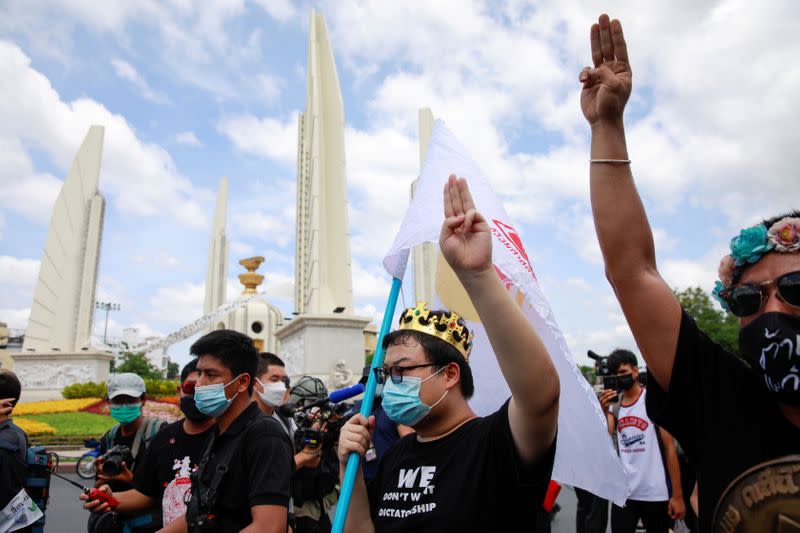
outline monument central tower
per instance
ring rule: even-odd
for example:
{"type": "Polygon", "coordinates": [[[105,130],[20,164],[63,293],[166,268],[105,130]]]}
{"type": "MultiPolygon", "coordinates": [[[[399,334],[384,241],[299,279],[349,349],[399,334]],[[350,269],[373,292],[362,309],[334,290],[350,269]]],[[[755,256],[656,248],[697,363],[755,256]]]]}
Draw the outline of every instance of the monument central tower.
{"type": "Polygon", "coordinates": [[[312,11],[309,30],[306,110],[299,115],[298,126],[296,247],[295,254],[295,311],[300,314],[313,313],[329,313],[337,309],[346,314],[353,314],[351,263],[348,229],[346,172],[344,138],[344,109],[335,62],[323,16],[312,11]]]}

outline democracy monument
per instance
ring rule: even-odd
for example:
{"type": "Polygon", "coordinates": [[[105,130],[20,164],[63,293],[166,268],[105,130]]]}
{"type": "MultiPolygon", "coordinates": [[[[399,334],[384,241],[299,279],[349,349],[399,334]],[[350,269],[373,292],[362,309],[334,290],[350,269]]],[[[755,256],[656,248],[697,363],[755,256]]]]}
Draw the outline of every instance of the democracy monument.
{"type": "MultiPolygon", "coordinates": [[[[313,375],[335,389],[353,383],[360,375],[366,353],[374,349],[377,333],[370,317],[357,316],[354,311],[350,247],[348,230],[344,108],[335,61],[324,17],[312,10],[309,27],[306,107],[298,119],[297,180],[294,305],[293,318],[287,318],[258,291],[266,276],[256,272],[265,260],[261,255],[238,261],[247,270],[238,277],[245,289],[232,303],[226,293],[228,269],[227,210],[228,178],[220,179],[209,240],[203,316],[174,334],[127,349],[163,354],[169,345],[199,333],[225,328],[235,329],[250,336],[259,350],[277,353],[285,360],[289,376],[313,375]]],[[[11,354],[14,369],[24,386],[26,401],[60,397],[60,390],[68,384],[106,380],[117,349],[91,337],[105,202],[99,191],[104,127],[91,126],[77,154],[53,208],[22,351],[11,354]]],[[[432,277],[424,273],[435,259],[429,244],[415,252],[418,283],[432,283],[432,277]]],[[[428,137],[434,120],[430,111],[420,111],[421,131],[424,117],[428,137]]],[[[417,288],[417,296],[432,292],[417,288]]],[[[421,161],[425,156],[421,138],[421,161]]]]}

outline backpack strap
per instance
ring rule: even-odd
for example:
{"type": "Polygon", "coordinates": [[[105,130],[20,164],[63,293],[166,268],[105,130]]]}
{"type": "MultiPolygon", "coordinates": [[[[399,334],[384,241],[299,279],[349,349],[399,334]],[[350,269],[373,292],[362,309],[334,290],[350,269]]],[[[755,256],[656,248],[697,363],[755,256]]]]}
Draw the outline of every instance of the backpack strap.
{"type": "Polygon", "coordinates": [[[156,418],[144,417],[144,419],[140,425],[135,435],[131,450],[134,460],[134,464],[138,460],[139,452],[143,444],[145,449],[147,448],[151,439],[158,431],[163,423],[163,421],[156,418]]]}

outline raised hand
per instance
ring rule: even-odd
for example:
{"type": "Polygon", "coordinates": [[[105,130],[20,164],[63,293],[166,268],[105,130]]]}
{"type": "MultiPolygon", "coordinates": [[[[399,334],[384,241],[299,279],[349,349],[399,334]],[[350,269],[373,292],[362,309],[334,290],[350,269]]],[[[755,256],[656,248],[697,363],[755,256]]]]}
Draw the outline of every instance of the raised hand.
{"type": "Polygon", "coordinates": [[[598,23],[592,25],[590,33],[591,49],[594,68],[586,67],[579,73],[579,81],[583,83],[581,95],[581,106],[584,116],[591,125],[604,121],[621,121],[625,105],[630,95],[632,86],[632,73],[628,60],[627,49],[620,20],[609,20],[608,15],[604,14],[599,17],[598,23]]]}
{"type": "Polygon", "coordinates": [[[444,257],[457,274],[477,273],[486,270],[492,269],[491,234],[489,226],[485,219],[476,209],[465,178],[458,179],[452,174],[445,185],[443,195],[445,220],[442,226],[439,243],[444,257]]]}

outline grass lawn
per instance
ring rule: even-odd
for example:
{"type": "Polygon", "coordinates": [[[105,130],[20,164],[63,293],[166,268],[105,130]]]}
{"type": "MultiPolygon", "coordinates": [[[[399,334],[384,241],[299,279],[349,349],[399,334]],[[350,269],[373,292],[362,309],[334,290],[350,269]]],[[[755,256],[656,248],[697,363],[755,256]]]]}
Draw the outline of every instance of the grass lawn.
{"type": "Polygon", "coordinates": [[[80,412],[75,412],[71,413],[58,413],[31,415],[26,415],[25,418],[46,423],[56,429],[56,436],[63,437],[74,437],[78,436],[87,438],[92,437],[98,438],[116,423],[112,417],[92,413],[80,412]]]}

